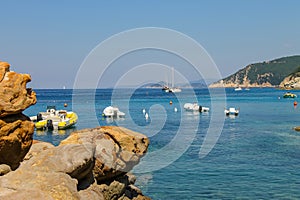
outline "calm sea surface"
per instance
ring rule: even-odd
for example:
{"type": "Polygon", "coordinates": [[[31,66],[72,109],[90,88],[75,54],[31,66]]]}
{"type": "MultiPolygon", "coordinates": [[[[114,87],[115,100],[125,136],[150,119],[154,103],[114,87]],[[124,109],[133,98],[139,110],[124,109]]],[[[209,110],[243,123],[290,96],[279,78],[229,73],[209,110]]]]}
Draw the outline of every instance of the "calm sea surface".
{"type": "MultiPolygon", "coordinates": [[[[212,113],[193,113],[183,110],[183,103],[199,101],[201,105],[210,107],[215,112],[217,117],[224,118],[224,108],[220,106],[212,107],[209,92],[205,89],[195,90],[195,97],[192,91],[184,91],[175,95],[163,92],[158,89],[139,89],[134,91],[123,89],[115,90],[112,95],[112,90],[99,89],[95,91],[91,90],[36,90],[38,103],[24,112],[27,116],[35,115],[40,111],[44,111],[47,105],[55,105],[59,109],[64,109],[64,103],[68,104],[67,109],[74,109],[80,118],[76,128],[67,131],[51,132],[35,132],[34,139],[46,141],[57,145],[73,131],[77,129],[90,128],[100,125],[118,125],[141,132],[150,138],[149,154],[157,157],[157,160],[145,157],[142,161],[151,167],[137,170],[137,184],[143,191],[147,195],[154,199],[293,199],[300,199],[300,132],[296,132],[292,128],[300,125],[300,106],[294,107],[294,99],[286,99],[282,98],[284,91],[273,89],[252,89],[248,91],[235,92],[231,89],[226,89],[226,106],[240,108],[239,116],[225,118],[223,127],[219,137],[214,136],[215,144],[209,154],[199,159],[199,152],[210,125],[213,130],[216,122],[212,122],[212,113]],[[112,104],[117,106],[126,114],[126,118],[112,121],[104,119],[101,115],[103,109],[112,104]],[[141,111],[145,108],[150,117],[147,121],[141,111]],[[168,103],[172,101],[172,106],[168,103]],[[175,106],[178,111],[174,111],[175,106]]],[[[216,95],[216,105],[223,105],[223,97],[216,95]]],[[[300,97],[300,91],[293,92],[300,97]]],[[[217,94],[221,93],[216,90],[217,94]]]]}

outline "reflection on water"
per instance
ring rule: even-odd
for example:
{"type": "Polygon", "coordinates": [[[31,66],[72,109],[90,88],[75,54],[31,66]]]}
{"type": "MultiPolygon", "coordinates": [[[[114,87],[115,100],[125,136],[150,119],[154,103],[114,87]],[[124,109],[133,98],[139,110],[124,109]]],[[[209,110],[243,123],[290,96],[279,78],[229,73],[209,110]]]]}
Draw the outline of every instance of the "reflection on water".
{"type": "Polygon", "coordinates": [[[34,139],[37,140],[42,141],[46,141],[51,143],[55,145],[57,145],[59,144],[61,140],[63,140],[68,137],[71,133],[77,130],[77,128],[75,127],[71,127],[71,128],[64,130],[44,130],[35,130],[34,139]]]}

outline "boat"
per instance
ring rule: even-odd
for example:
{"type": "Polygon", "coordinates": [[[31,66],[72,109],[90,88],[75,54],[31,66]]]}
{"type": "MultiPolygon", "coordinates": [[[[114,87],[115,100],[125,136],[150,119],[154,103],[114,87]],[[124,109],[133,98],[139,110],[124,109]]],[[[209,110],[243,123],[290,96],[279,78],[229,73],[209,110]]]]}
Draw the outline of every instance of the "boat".
{"type": "Polygon", "coordinates": [[[120,111],[117,107],[109,106],[107,107],[103,110],[103,114],[101,114],[105,117],[114,118],[121,117],[125,117],[125,113],[120,111]]]}
{"type": "Polygon", "coordinates": [[[290,92],[286,92],[283,96],[285,98],[296,98],[297,96],[297,95],[290,92]]]}
{"type": "Polygon", "coordinates": [[[78,121],[78,117],[76,113],[71,111],[61,110],[56,110],[56,106],[47,106],[47,108],[46,112],[40,112],[35,116],[30,117],[30,118],[35,124],[35,128],[38,130],[46,130],[44,129],[53,130],[64,130],[74,126],[77,122],[78,121]]]}
{"type": "Polygon", "coordinates": [[[233,90],[238,91],[242,91],[242,88],[241,87],[237,87],[233,90]]]}
{"type": "Polygon", "coordinates": [[[225,115],[230,116],[228,115],[233,115],[237,116],[239,113],[239,109],[236,109],[232,107],[228,109],[225,109],[224,111],[225,115]]]}
{"type": "Polygon", "coordinates": [[[168,89],[170,93],[178,93],[182,91],[180,88],[176,87],[174,87],[174,80],[175,74],[174,76],[175,71],[174,73],[174,68],[172,68],[172,78],[171,87],[168,89]]]}
{"type": "Polygon", "coordinates": [[[161,89],[166,92],[170,92],[170,88],[167,86],[165,86],[161,89]]]}
{"type": "Polygon", "coordinates": [[[171,88],[170,87],[169,92],[174,93],[178,93],[182,91],[180,88],[171,88]]]}
{"type": "Polygon", "coordinates": [[[184,105],[184,109],[187,111],[195,111],[204,112],[208,112],[209,110],[209,108],[207,107],[202,106],[197,104],[198,103],[185,103],[184,105]]]}

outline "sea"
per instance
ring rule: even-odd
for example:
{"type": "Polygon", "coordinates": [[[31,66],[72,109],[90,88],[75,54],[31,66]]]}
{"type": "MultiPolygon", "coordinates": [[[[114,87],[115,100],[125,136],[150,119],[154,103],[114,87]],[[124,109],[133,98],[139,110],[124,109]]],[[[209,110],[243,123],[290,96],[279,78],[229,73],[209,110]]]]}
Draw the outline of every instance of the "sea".
{"type": "MultiPolygon", "coordinates": [[[[80,118],[74,128],[64,131],[35,131],[34,139],[48,142],[57,145],[73,131],[98,126],[114,125],[123,126],[148,136],[150,143],[147,154],[133,171],[137,178],[136,185],[142,190],[144,194],[156,200],[209,199],[300,199],[300,132],[296,132],[293,128],[300,125],[300,105],[294,105],[299,99],[283,98],[285,91],[274,88],[253,88],[249,90],[235,91],[231,88],[223,89],[183,89],[181,93],[167,93],[159,89],[139,88],[135,89],[107,89],[85,90],[57,89],[39,89],[35,90],[38,102],[23,112],[27,115],[32,117],[41,111],[45,111],[48,105],[54,105],[59,109],[74,110],[80,118]],[[127,115],[123,118],[107,119],[102,116],[103,108],[112,105],[116,106],[127,115]],[[193,112],[184,110],[183,104],[196,102],[211,109],[208,113],[193,112]],[[225,116],[223,109],[233,107],[239,110],[239,116],[225,116]],[[143,108],[149,115],[149,119],[144,118],[143,108]]],[[[291,91],[294,93],[300,97],[300,91],[291,91]]]]}

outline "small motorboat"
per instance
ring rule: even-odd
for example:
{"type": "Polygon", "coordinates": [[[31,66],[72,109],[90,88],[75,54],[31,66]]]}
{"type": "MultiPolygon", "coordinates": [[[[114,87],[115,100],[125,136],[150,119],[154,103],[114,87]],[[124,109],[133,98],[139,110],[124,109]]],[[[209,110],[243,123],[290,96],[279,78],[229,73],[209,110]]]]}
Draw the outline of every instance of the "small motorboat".
{"type": "Polygon", "coordinates": [[[225,109],[224,111],[225,115],[230,116],[228,115],[233,115],[237,116],[239,113],[239,109],[236,109],[232,107],[228,109],[225,109]]]}
{"type": "Polygon", "coordinates": [[[290,92],[286,92],[283,96],[283,98],[296,98],[297,96],[297,95],[290,92]]]}
{"type": "Polygon", "coordinates": [[[209,110],[209,108],[208,107],[204,107],[200,105],[199,105],[196,103],[188,103],[184,104],[184,109],[188,111],[195,111],[204,112],[208,112],[209,110]]]}
{"type": "Polygon", "coordinates": [[[241,87],[237,87],[233,90],[238,91],[242,91],[242,88],[241,87]]]}
{"type": "Polygon", "coordinates": [[[56,110],[56,106],[47,106],[47,108],[46,112],[40,112],[35,116],[30,117],[30,118],[35,124],[35,128],[38,130],[46,130],[44,129],[53,130],[64,130],[74,126],[77,123],[78,117],[76,113],[71,111],[61,110],[56,110]]]}
{"type": "Polygon", "coordinates": [[[117,107],[109,106],[107,107],[103,110],[103,114],[101,114],[105,117],[116,118],[121,117],[125,117],[125,113],[120,111],[117,107]]]}

